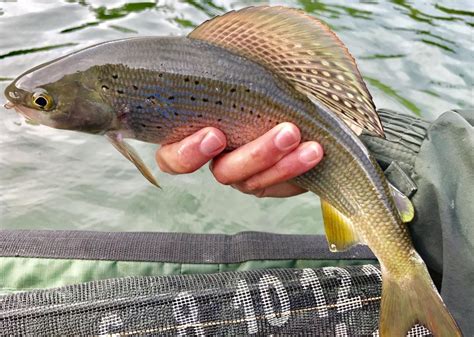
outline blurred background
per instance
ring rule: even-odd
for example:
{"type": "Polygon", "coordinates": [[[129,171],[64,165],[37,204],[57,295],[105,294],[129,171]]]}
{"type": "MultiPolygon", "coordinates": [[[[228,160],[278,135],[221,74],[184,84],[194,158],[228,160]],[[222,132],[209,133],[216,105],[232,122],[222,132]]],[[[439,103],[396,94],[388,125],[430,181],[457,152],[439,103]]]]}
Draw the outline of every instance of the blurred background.
{"type": "MultiPolygon", "coordinates": [[[[18,75],[36,65],[98,42],[125,37],[153,35],[185,35],[205,20],[233,9],[259,4],[284,5],[300,8],[324,21],[334,29],[355,57],[378,108],[388,108],[432,120],[448,109],[474,107],[473,79],[474,75],[474,5],[472,1],[372,1],[259,1],[189,0],[148,2],[116,1],[36,1],[0,2],[0,93],[18,75]]],[[[0,96],[0,226],[4,229],[50,229],[128,231],[182,231],[200,233],[233,233],[249,230],[301,234],[323,233],[318,197],[309,194],[287,199],[256,199],[215,183],[207,167],[187,176],[169,176],[159,172],[154,161],[155,145],[131,142],[153,168],[163,188],[159,190],[150,184],[102,137],[29,125],[13,111],[4,109],[5,97],[0,96]]]]}

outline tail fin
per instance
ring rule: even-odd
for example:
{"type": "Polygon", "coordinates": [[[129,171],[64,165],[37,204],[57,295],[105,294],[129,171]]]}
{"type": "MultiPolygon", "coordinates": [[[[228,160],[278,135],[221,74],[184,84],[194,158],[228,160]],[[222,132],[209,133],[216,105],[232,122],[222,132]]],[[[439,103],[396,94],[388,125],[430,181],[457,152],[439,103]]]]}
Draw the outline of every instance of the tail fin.
{"type": "Polygon", "coordinates": [[[388,272],[383,272],[382,298],[380,318],[380,328],[379,332],[381,337],[394,336],[405,337],[412,327],[417,323],[428,328],[435,337],[452,337],[463,336],[457,325],[444,304],[432,281],[424,263],[415,265],[416,271],[409,276],[405,275],[401,278],[394,278],[388,272]]]}

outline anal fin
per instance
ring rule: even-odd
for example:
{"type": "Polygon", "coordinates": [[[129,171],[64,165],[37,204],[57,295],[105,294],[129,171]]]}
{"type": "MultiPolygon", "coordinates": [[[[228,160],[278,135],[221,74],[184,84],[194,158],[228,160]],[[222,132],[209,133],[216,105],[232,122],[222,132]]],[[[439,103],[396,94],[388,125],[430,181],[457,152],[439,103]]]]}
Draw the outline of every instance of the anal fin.
{"type": "Polygon", "coordinates": [[[360,242],[359,238],[353,227],[352,222],[346,217],[326,201],[321,199],[321,204],[324,223],[326,235],[330,250],[334,252],[339,251],[343,251],[360,242]]]}
{"type": "Polygon", "coordinates": [[[107,132],[106,136],[115,148],[125,157],[136,166],[136,167],[142,174],[147,180],[157,187],[161,188],[158,182],[151,172],[151,171],[132,147],[124,141],[120,133],[112,132],[107,132]]]}

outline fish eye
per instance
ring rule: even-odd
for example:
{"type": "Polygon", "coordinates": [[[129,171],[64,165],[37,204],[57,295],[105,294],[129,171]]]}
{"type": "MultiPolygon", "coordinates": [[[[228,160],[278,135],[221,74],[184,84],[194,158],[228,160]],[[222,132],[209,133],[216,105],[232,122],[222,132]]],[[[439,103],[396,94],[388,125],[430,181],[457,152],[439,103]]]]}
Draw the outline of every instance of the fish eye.
{"type": "Polygon", "coordinates": [[[53,101],[51,96],[44,92],[35,92],[32,97],[33,105],[41,109],[42,110],[50,110],[53,104],[53,101]]]}

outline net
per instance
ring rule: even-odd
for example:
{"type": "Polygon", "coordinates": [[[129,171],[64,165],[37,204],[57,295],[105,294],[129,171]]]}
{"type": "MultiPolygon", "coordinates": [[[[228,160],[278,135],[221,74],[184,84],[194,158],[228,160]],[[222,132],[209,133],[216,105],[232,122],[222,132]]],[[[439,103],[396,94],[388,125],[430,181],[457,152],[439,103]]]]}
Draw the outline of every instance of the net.
{"type": "MultiPolygon", "coordinates": [[[[274,269],[191,275],[176,275],[156,277],[129,277],[96,281],[53,289],[24,292],[0,297],[0,330],[3,335],[194,335],[242,335],[255,334],[262,335],[279,334],[290,335],[307,334],[321,336],[377,336],[381,286],[381,275],[378,267],[374,265],[294,269],[274,269]]],[[[409,336],[428,336],[430,332],[421,326],[414,326],[409,336]]]]}

